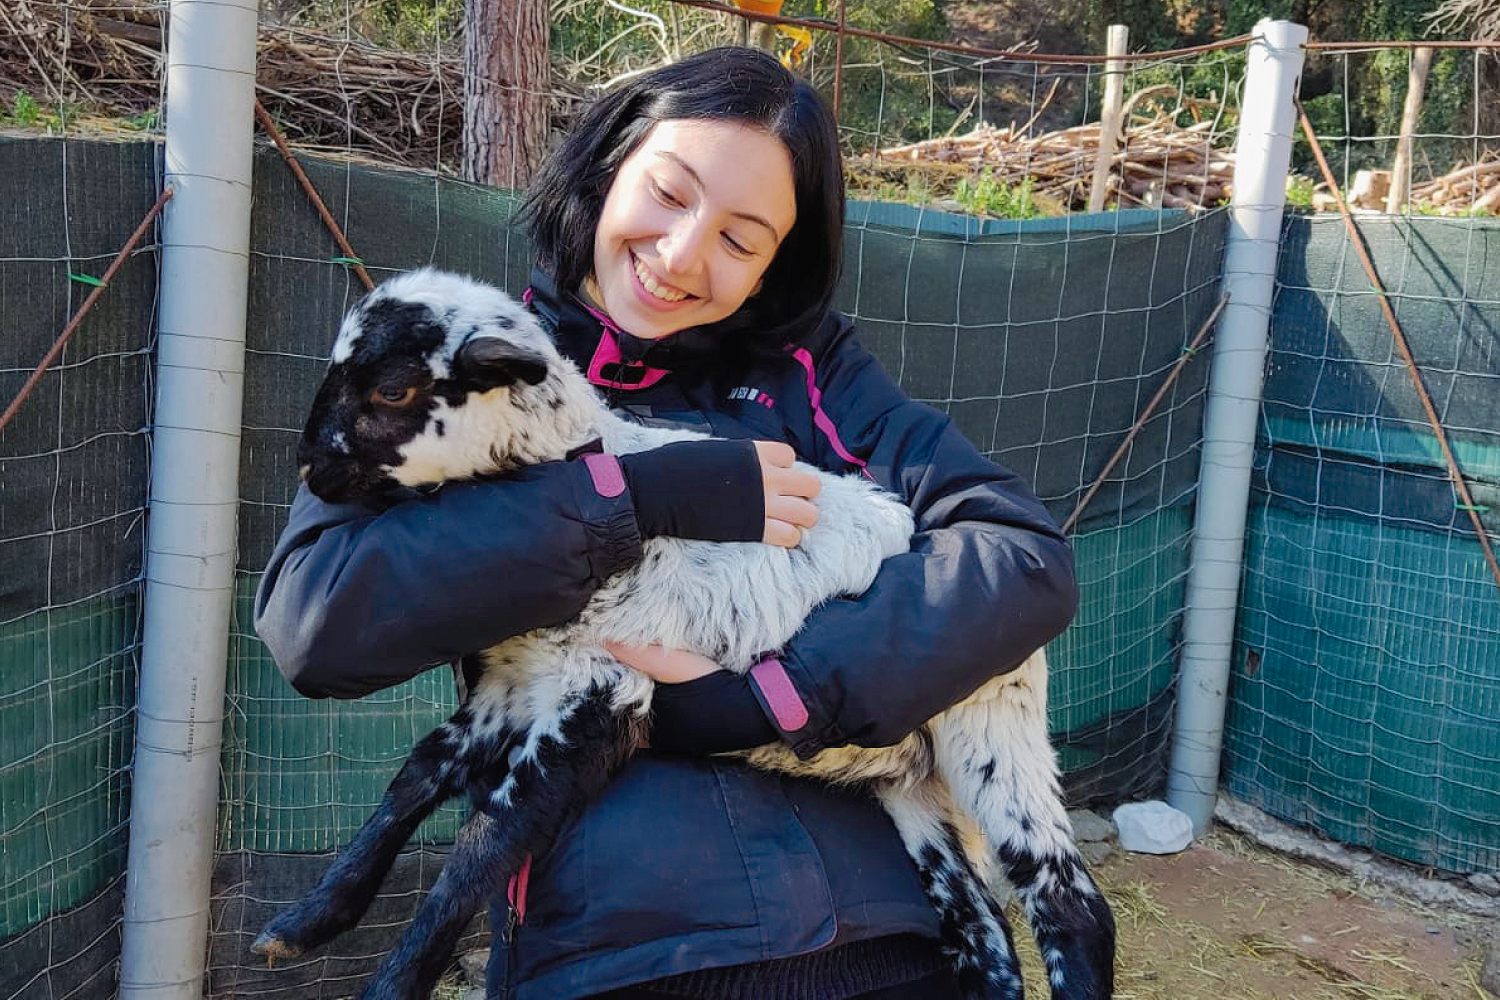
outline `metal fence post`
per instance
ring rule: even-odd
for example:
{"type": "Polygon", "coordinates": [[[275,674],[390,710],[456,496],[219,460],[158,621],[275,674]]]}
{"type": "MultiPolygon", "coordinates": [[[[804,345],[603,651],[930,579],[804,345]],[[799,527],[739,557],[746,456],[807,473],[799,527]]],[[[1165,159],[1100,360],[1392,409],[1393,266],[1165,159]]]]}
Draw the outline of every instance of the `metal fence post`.
{"type": "Polygon", "coordinates": [[[1104,74],[1105,83],[1100,123],[1099,143],[1095,159],[1087,208],[1090,213],[1103,212],[1108,192],[1108,180],[1114,157],[1123,136],[1123,89],[1125,69],[1125,59],[1128,49],[1128,26],[1115,24],[1109,26],[1107,34],[1107,57],[1104,74]]]}
{"type": "Polygon", "coordinates": [[[1190,568],[1187,582],[1184,642],[1178,682],[1176,722],[1168,784],[1168,802],[1192,817],[1195,836],[1207,830],[1216,800],[1231,651],[1238,605],[1251,470],[1260,405],[1282,217],[1296,118],[1295,101],[1308,29],[1290,22],[1263,20],[1256,25],[1248,55],[1225,254],[1223,287],[1229,298],[1218,332],[1211,370],[1190,568]]]}
{"type": "Polygon", "coordinates": [[[229,628],[234,580],[247,291],[257,0],[171,0],[165,95],[165,183],[175,190],[162,229],[157,371],[144,601],[144,634],[138,696],[119,995],[122,1000],[199,1000],[203,995],[229,628]]]}

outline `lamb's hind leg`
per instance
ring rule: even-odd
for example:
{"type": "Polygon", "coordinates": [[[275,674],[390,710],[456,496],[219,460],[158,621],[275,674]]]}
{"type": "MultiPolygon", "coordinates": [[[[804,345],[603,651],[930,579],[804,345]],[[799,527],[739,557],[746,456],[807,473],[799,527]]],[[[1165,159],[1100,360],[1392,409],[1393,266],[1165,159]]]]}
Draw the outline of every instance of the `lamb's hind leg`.
{"type": "Polygon", "coordinates": [[[1115,928],[1109,905],[1088,872],[1075,844],[1060,794],[1055,761],[1045,725],[1045,663],[1039,653],[1012,676],[940,717],[932,724],[938,771],[953,791],[956,802],[977,821],[1009,881],[1020,894],[1046,966],[1053,1000],[1106,1000],[1113,995],[1115,928]]]}
{"type": "Polygon", "coordinates": [[[643,737],[647,721],[633,705],[619,706],[608,686],[598,685],[564,703],[556,718],[534,724],[507,778],[491,794],[485,808],[466,821],[440,875],[397,944],[361,994],[359,1000],[426,1000],[442,973],[463,930],[473,916],[521,866],[528,855],[542,851],[554,839],[572,810],[604,787],[643,737]]]}
{"type": "MultiPolygon", "coordinates": [[[[298,956],[356,925],[368,908],[395,859],[422,821],[446,800],[461,791],[474,771],[504,768],[506,734],[477,735],[472,731],[467,709],[460,709],[448,722],[434,730],[415,747],[388,788],[376,810],[334,860],[313,892],[275,916],[251,946],[254,952],[265,955],[269,963],[298,956]]],[[[498,783],[501,775],[493,774],[489,780],[498,783]]]]}
{"type": "Polygon", "coordinates": [[[966,855],[954,821],[952,800],[939,781],[930,776],[913,786],[892,783],[878,786],[879,796],[916,864],[925,890],[939,915],[945,955],[952,961],[964,1000],[1023,1000],[1022,979],[1010,929],[1000,906],[966,855]]]}

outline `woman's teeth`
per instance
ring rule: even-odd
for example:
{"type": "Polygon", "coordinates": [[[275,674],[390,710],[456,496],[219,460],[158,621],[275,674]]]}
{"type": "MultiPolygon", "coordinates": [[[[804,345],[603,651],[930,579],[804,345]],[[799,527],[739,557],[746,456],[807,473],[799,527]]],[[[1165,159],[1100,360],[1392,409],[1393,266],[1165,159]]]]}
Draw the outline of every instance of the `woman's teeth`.
{"type": "Polygon", "coordinates": [[[640,260],[636,258],[634,267],[636,275],[647,291],[655,297],[664,301],[673,302],[680,301],[687,297],[687,293],[663,285],[659,283],[640,260]]]}

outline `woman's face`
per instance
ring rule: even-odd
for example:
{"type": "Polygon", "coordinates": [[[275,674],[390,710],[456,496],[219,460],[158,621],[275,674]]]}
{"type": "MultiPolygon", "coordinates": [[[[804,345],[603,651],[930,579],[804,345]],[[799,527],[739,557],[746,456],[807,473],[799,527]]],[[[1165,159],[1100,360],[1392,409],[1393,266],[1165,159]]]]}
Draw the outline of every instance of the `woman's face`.
{"type": "Polygon", "coordinates": [[[641,338],[656,339],[686,328],[717,322],[733,314],[755,290],[796,217],[794,182],[790,154],[779,140],[760,130],[733,122],[691,119],[659,122],[621,165],[607,194],[595,235],[593,277],[584,288],[620,327],[641,338]]]}

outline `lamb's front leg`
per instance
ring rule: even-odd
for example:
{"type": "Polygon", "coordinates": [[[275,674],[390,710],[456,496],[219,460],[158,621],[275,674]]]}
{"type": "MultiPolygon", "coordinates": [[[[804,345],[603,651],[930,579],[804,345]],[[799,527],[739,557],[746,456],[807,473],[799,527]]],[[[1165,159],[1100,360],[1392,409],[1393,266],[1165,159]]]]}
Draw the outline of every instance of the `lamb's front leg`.
{"type": "Polygon", "coordinates": [[[387,872],[420,823],[446,800],[461,791],[476,772],[486,772],[489,781],[497,784],[503,775],[507,733],[474,733],[470,714],[465,707],[419,742],[387,789],[377,809],[334,860],[315,889],[297,903],[278,913],[252,944],[252,951],[266,956],[268,963],[296,957],[356,925],[371,904],[387,872]]]}
{"type": "Polygon", "coordinates": [[[1106,1000],[1113,995],[1115,928],[1110,908],[1075,846],[1058,785],[1056,765],[1047,731],[1045,704],[1045,662],[1039,652],[1013,675],[1001,679],[932,722],[938,772],[951,788],[957,803],[977,821],[1009,881],[1020,894],[1048,973],[1052,1000],[1106,1000]]]}
{"type": "Polygon", "coordinates": [[[622,704],[617,689],[598,683],[579,695],[565,700],[556,717],[534,723],[504,782],[489,797],[488,803],[465,823],[439,877],[398,942],[360,996],[360,1000],[426,1000],[443,971],[462,932],[476,912],[519,870],[527,856],[541,851],[553,841],[571,812],[601,790],[641,741],[648,723],[641,702],[622,704]]]}
{"type": "Polygon", "coordinates": [[[938,780],[930,776],[913,785],[891,782],[877,785],[878,794],[916,864],[925,891],[939,914],[944,953],[953,964],[963,1000],[1023,1000],[1022,976],[1010,929],[1001,907],[969,860],[954,822],[952,799],[938,780]]]}

